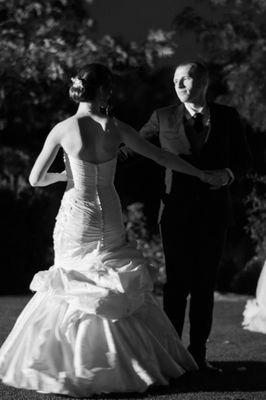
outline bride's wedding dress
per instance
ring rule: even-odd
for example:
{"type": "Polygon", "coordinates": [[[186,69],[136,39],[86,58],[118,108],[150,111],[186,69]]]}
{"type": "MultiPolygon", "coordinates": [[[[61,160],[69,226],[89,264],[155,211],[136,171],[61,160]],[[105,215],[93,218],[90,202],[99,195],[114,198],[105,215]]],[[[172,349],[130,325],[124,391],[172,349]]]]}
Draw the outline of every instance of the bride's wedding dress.
{"type": "Polygon", "coordinates": [[[186,372],[197,368],[195,362],[183,346],[174,329],[152,293],[155,272],[135,246],[126,243],[120,203],[113,184],[116,164],[115,158],[103,163],[95,164],[65,155],[65,160],[68,182],[58,215],[54,233],[55,263],[49,270],[37,272],[32,281],[30,287],[36,293],[22,312],[0,351],[0,376],[3,382],[16,387],[70,395],[78,397],[103,392],[120,392],[143,391],[153,384],[163,385],[168,383],[170,378],[177,378],[186,372]]]}
{"type": "Polygon", "coordinates": [[[257,332],[266,333],[266,263],[265,263],[259,278],[256,291],[256,298],[248,300],[246,304],[245,309],[243,313],[244,317],[242,324],[244,328],[253,331],[257,332]]]}

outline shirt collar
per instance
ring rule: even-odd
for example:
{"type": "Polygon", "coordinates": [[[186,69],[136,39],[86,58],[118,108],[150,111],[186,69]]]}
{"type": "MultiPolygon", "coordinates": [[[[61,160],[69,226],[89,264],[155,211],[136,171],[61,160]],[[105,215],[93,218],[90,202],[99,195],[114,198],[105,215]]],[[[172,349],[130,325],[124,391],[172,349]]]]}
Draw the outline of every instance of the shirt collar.
{"type": "Polygon", "coordinates": [[[187,119],[193,118],[194,117],[196,113],[200,113],[204,116],[208,115],[208,109],[206,105],[200,108],[196,111],[190,107],[191,106],[187,103],[183,103],[184,105],[184,113],[187,119]]]}

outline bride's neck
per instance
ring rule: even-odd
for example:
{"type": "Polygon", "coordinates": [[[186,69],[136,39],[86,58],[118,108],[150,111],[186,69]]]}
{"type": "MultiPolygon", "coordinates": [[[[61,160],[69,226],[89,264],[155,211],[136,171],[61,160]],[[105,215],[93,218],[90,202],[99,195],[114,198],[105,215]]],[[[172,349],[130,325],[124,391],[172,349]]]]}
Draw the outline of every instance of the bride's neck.
{"type": "Polygon", "coordinates": [[[97,103],[99,102],[82,102],[80,103],[77,111],[76,114],[83,115],[103,117],[104,116],[100,110],[100,105],[97,103]]]}

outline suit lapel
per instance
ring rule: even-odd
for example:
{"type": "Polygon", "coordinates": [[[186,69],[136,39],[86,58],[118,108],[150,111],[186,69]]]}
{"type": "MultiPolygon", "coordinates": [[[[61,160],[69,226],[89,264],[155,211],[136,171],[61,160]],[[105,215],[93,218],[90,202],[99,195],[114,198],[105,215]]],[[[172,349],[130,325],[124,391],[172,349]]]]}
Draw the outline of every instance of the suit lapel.
{"type": "Polygon", "coordinates": [[[210,141],[211,141],[215,131],[216,131],[216,126],[215,128],[216,122],[216,115],[214,106],[212,104],[208,103],[208,105],[210,116],[210,127],[209,136],[207,141],[206,144],[210,141]]]}
{"type": "Polygon", "coordinates": [[[176,106],[171,107],[169,111],[166,119],[167,125],[165,128],[166,130],[170,130],[174,132],[178,132],[181,122],[182,124],[183,109],[181,104],[174,105],[176,106]]]}
{"type": "Polygon", "coordinates": [[[212,103],[208,103],[208,105],[210,116],[210,128],[207,140],[204,144],[202,150],[202,152],[204,152],[209,148],[212,146],[214,139],[215,141],[215,136],[217,132],[220,129],[217,129],[217,124],[216,111],[215,107],[212,103]]]}
{"type": "Polygon", "coordinates": [[[160,140],[162,148],[177,154],[190,154],[190,145],[184,131],[183,120],[183,104],[178,104],[167,109],[163,109],[160,118],[160,140]]]}

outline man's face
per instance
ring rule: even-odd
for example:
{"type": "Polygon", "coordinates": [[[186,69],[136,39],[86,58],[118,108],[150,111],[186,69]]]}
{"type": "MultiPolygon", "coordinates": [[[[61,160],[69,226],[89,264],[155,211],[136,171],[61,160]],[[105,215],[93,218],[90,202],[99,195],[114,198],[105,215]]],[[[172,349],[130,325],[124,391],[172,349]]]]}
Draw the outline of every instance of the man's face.
{"type": "Polygon", "coordinates": [[[203,82],[201,78],[196,75],[195,70],[195,66],[190,64],[178,67],[175,72],[173,81],[175,86],[175,90],[179,99],[182,103],[189,102],[196,102],[200,100],[204,97],[205,93],[206,83],[203,82]]]}

